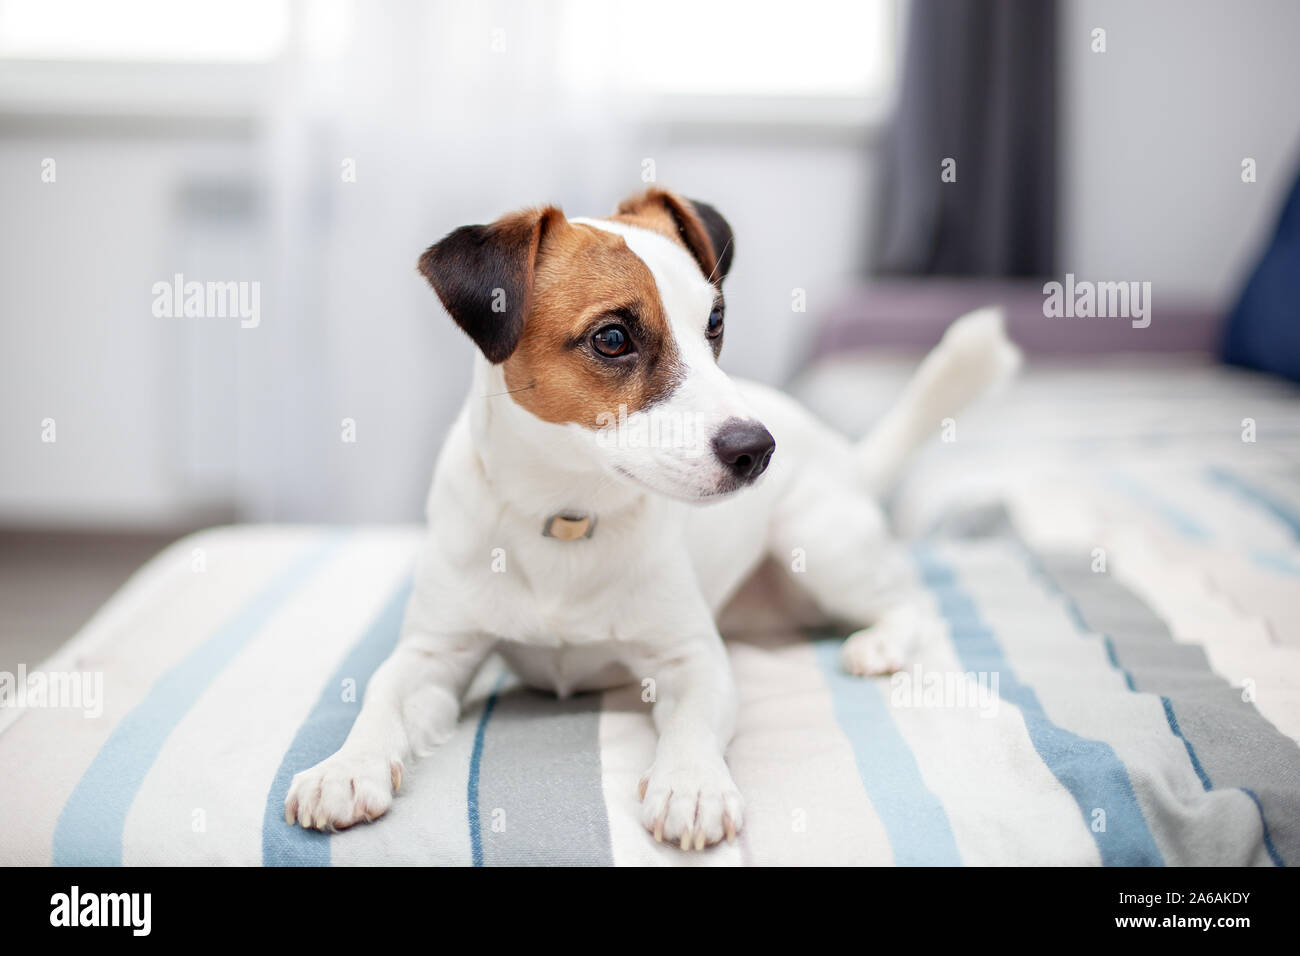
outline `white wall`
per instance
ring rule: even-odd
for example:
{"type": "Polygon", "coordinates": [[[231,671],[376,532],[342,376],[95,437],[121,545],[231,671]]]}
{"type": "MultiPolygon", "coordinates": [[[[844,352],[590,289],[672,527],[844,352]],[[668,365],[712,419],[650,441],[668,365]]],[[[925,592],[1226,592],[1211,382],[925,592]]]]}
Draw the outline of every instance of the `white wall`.
{"type": "Polygon", "coordinates": [[[1206,299],[1221,307],[1229,307],[1259,249],[1272,230],[1281,201],[1300,168],[1300,4],[1290,0],[1141,0],[1066,0],[1060,23],[1061,98],[1060,265],[1081,278],[1151,280],[1155,297],[1206,299]],[[1258,182],[1246,185],[1241,179],[1241,160],[1247,156],[1257,160],[1258,182]],[[1090,52],[1091,32],[1098,27],[1106,29],[1107,52],[1090,52]]]}
{"type": "Polygon", "coordinates": [[[0,519],[12,524],[62,523],[136,525],[180,523],[229,500],[238,454],[237,417],[221,413],[238,401],[238,366],[232,338],[209,324],[155,319],[151,312],[153,283],[176,272],[258,275],[260,252],[246,223],[196,222],[195,192],[246,181],[250,144],[236,131],[183,132],[177,136],[149,123],[127,135],[78,132],[52,120],[32,124],[9,119],[10,135],[0,137],[0,291],[0,519]],[[53,158],[55,182],[42,181],[42,161],[53,158]],[[55,443],[43,442],[45,419],[53,419],[55,443]],[[195,442],[195,427],[202,427],[205,441],[195,442]]]}

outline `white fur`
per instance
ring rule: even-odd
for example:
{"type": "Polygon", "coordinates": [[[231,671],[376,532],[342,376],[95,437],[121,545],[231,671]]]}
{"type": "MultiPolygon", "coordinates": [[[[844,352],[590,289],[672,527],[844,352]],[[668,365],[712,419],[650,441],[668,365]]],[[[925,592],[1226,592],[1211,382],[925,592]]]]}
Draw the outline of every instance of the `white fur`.
{"type": "Polygon", "coordinates": [[[995,313],[978,313],[957,322],[922,365],[899,405],[864,443],[854,447],[778,391],[729,378],[718,368],[703,332],[715,292],[686,251],[658,233],[604,221],[574,220],[621,234],[654,275],[685,369],[683,381],[661,406],[625,416],[629,429],[651,416],[687,417],[698,426],[680,440],[643,447],[615,441],[609,429],[543,423],[508,396],[502,369],[476,356],[474,387],[440,454],[427,505],[429,532],[398,646],[371,680],[361,712],[340,752],[294,778],[286,799],[286,820],[322,829],[340,828],[383,814],[406,760],[445,740],[457,722],[460,697],[485,656],[498,649],[526,682],[564,694],[652,678],[657,692],[652,714],[659,738],[655,759],[642,781],[641,820],[656,837],[697,849],[731,836],[743,825],[742,801],[723,759],[734,725],[736,694],[715,615],[765,557],[789,569],[801,554],[806,568],[794,576],[828,615],[864,626],[845,643],[844,663],[853,673],[878,674],[900,667],[922,624],[902,590],[901,558],[874,498],[915,446],[967,402],[1015,368],[1017,357],[995,313]],[[772,465],[758,483],[728,496],[714,494],[727,475],[708,445],[721,422],[736,418],[761,420],[777,440],[772,465]],[[541,536],[546,517],[564,510],[597,515],[593,538],[568,542],[541,536]]]}

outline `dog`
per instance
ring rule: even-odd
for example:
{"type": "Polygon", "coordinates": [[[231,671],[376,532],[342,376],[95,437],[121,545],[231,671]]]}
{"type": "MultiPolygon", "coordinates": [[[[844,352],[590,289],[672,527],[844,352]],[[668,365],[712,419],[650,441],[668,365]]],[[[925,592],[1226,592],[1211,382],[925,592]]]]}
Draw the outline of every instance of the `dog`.
{"type": "Polygon", "coordinates": [[[715,616],[766,557],[790,569],[795,553],[807,564],[790,575],[828,617],[857,626],[842,648],[843,665],[853,673],[876,676],[901,668],[923,622],[906,592],[899,553],[877,501],[911,453],[961,408],[1013,372],[1019,359],[996,311],[975,312],[955,323],[919,368],[896,404],[863,442],[852,444],[774,388],[732,379],[717,366],[726,328],[723,288],[736,252],[731,226],[712,206],[654,187],[621,203],[609,219],[568,218],[553,205],[454,230],[420,257],[418,269],[477,348],[471,392],[440,453],[427,502],[428,531],[397,647],[373,675],[354,725],[338,753],[294,777],[285,800],[285,822],[329,831],[376,819],[388,811],[408,760],[448,739],[458,720],[462,695],[487,655],[499,651],[523,682],[562,695],[654,679],[657,751],[639,786],[639,819],[655,839],[696,850],[733,838],[743,825],[743,802],[724,758],[736,719],[736,691],[715,616]]]}

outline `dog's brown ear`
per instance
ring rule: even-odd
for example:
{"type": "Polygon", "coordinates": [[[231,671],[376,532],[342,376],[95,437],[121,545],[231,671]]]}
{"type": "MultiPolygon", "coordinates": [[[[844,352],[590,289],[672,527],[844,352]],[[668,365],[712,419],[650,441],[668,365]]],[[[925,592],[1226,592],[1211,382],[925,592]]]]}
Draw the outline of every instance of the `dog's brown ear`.
{"type": "Polygon", "coordinates": [[[620,202],[617,211],[619,215],[634,218],[658,218],[662,223],[661,230],[676,235],[692,254],[709,280],[720,285],[729,272],[734,256],[734,235],[727,221],[709,204],[696,200],[689,200],[663,189],[651,187],[644,193],[620,202]]]}
{"type": "Polygon", "coordinates": [[[493,364],[505,361],[518,345],[532,303],[533,281],[538,252],[547,231],[568,223],[562,212],[553,206],[511,214],[489,224],[459,227],[422,254],[417,269],[430,282],[447,311],[493,364]]]}

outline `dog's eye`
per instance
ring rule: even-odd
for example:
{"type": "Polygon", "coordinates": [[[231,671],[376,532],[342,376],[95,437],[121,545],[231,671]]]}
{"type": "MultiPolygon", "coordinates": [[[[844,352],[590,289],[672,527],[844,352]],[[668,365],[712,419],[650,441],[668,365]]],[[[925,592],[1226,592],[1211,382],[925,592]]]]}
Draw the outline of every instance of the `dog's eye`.
{"type": "Polygon", "coordinates": [[[609,357],[616,357],[626,354],[630,347],[630,337],[626,329],[619,325],[610,325],[602,328],[593,335],[592,342],[593,347],[599,354],[609,357]]]}
{"type": "Polygon", "coordinates": [[[706,335],[710,338],[715,338],[721,334],[723,329],[724,313],[724,305],[719,301],[713,308],[710,314],[706,328],[706,335]]]}

